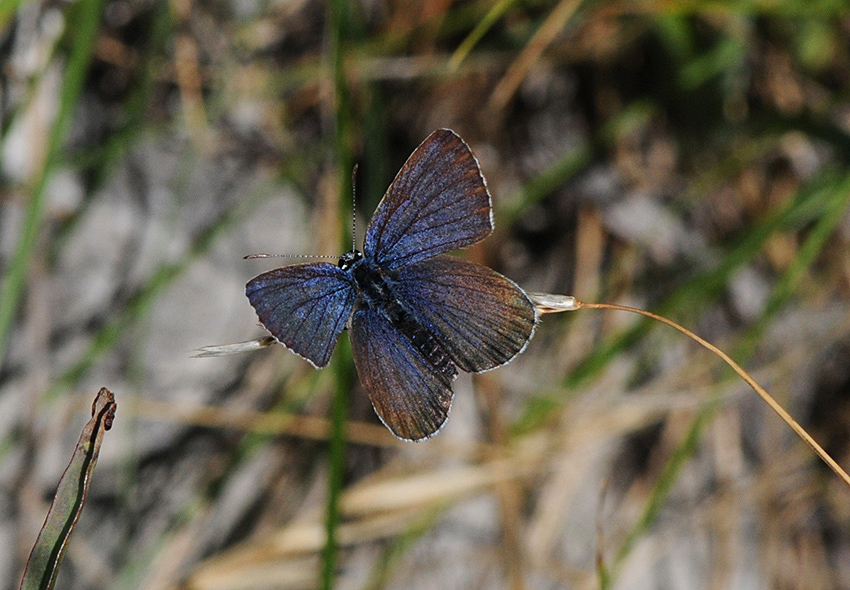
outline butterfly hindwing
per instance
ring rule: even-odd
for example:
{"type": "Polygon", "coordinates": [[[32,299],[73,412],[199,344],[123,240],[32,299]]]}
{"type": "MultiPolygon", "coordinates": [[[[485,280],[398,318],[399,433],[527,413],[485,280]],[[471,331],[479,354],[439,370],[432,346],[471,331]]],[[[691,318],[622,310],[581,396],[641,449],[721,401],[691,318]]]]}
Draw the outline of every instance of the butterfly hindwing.
{"type": "Polygon", "coordinates": [[[475,243],[489,235],[493,228],[491,200],[478,163],[468,146],[452,130],[440,129],[425,139],[402,166],[377,208],[366,230],[362,255],[354,249],[341,257],[338,266],[325,263],[292,265],[261,274],[247,283],[246,293],[261,322],[277,340],[318,367],[327,366],[341,331],[348,325],[354,359],[361,382],[382,422],[400,439],[420,441],[438,432],[447,420],[453,398],[452,383],[459,369],[477,373],[505,364],[523,350],[533,333],[538,315],[525,292],[508,279],[486,267],[440,254],[475,243]]]}
{"type": "Polygon", "coordinates": [[[420,440],[435,434],[447,420],[453,396],[451,385],[453,377],[432,367],[420,353],[379,311],[366,308],[354,312],[350,333],[354,359],[361,382],[382,422],[399,438],[407,440],[420,440]]]}
{"type": "Polygon", "coordinates": [[[468,146],[452,130],[442,129],[434,132],[412,153],[397,175],[379,204],[367,229],[364,242],[364,255],[373,258],[384,270],[392,270],[483,240],[493,229],[490,197],[477,161],[468,146]]]}
{"type": "Polygon", "coordinates": [[[288,348],[318,367],[323,367],[328,364],[337,340],[351,313],[355,296],[354,285],[350,275],[336,266],[326,263],[294,265],[280,268],[262,274],[249,281],[246,287],[246,293],[262,324],[274,337],[288,348]]]}
{"type": "Polygon", "coordinates": [[[524,291],[507,278],[485,266],[448,256],[439,256],[400,269],[395,287],[396,294],[423,323],[432,327],[441,337],[450,355],[460,369],[469,372],[481,372],[503,365],[523,350],[532,335],[536,320],[535,308],[524,291]]]}

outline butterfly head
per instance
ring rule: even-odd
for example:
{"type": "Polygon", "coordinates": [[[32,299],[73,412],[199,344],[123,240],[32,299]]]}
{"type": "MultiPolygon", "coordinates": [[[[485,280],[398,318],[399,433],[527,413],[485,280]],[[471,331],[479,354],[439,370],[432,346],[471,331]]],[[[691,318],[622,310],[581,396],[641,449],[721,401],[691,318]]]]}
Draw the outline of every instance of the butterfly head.
{"type": "Polygon", "coordinates": [[[339,268],[345,271],[349,270],[353,265],[363,257],[362,253],[355,249],[350,251],[349,251],[339,257],[338,264],[339,268]]]}

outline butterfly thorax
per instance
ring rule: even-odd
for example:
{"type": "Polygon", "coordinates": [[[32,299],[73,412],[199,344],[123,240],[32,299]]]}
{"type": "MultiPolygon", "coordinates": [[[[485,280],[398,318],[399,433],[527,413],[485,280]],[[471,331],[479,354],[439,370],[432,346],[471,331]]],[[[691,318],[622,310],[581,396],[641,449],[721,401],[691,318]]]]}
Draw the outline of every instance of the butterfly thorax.
{"type": "Polygon", "coordinates": [[[448,379],[454,379],[457,374],[457,369],[443,344],[431,330],[418,319],[396,294],[393,285],[395,278],[388,273],[381,270],[375,262],[362,256],[360,252],[353,250],[340,257],[339,267],[350,273],[354,281],[357,296],[354,308],[356,313],[358,309],[370,309],[382,314],[423,356],[433,366],[448,379]]]}
{"type": "Polygon", "coordinates": [[[363,256],[361,252],[355,249],[353,249],[340,256],[338,260],[338,267],[346,271],[350,269],[355,263],[363,258],[363,256]]]}

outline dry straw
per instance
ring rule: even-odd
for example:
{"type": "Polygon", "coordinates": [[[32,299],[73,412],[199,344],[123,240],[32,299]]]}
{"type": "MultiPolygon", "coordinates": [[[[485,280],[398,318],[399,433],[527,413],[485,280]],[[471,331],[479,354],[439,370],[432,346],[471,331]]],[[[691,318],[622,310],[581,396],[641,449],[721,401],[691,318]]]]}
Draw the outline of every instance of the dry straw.
{"type": "Polygon", "coordinates": [[[734,360],[717,347],[680,325],[662,316],[637,308],[617,304],[605,303],[589,303],[580,301],[574,297],[548,294],[529,293],[541,313],[553,313],[578,310],[583,308],[592,309],[605,309],[635,313],[663,323],[677,330],[695,341],[718,356],[738,374],[780,417],[802,440],[806,442],[823,461],[850,487],[850,476],[788,412],[734,360]]]}

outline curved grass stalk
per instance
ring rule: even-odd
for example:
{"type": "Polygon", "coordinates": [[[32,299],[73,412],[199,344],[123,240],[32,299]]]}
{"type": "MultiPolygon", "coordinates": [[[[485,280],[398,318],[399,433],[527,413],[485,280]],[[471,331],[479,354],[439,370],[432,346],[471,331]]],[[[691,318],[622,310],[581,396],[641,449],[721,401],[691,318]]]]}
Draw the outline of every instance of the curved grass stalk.
{"type": "Polygon", "coordinates": [[[727,354],[706,340],[684,327],[671,320],[651,312],[628,306],[609,303],[593,303],[583,302],[573,297],[544,294],[530,294],[540,313],[553,313],[563,311],[572,311],[584,308],[591,309],[605,309],[635,313],[660,322],[679,331],[719,357],[738,374],[799,437],[850,487],[850,476],[784,408],[736,362],[727,354]]]}

